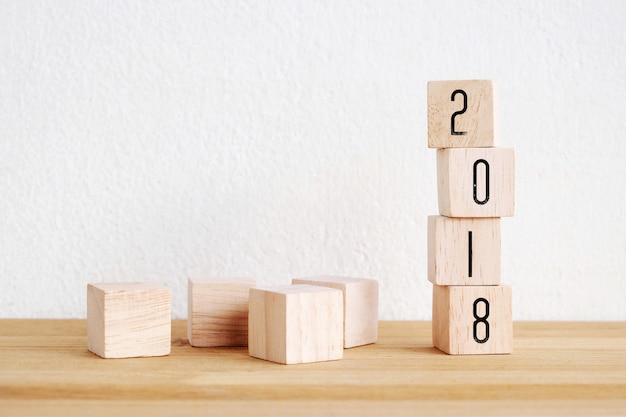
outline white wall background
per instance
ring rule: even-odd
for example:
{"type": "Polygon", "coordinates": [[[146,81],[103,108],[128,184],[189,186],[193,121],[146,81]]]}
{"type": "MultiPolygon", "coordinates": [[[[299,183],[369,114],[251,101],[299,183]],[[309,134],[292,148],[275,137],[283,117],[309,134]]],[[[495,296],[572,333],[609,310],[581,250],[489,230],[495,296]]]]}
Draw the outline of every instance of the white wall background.
{"type": "Polygon", "coordinates": [[[498,145],[516,148],[517,168],[516,217],[503,219],[503,282],[513,285],[515,320],[626,320],[626,197],[626,3],[619,1],[225,1],[15,1],[0,1],[0,317],[86,317],[85,287],[88,282],[154,280],[166,283],[173,291],[174,317],[186,317],[186,280],[189,275],[254,276],[262,284],[290,283],[290,278],[324,273],[378,278],[381,285],[381,319],[430,319],[431,286],[426,277],[426,217],[437,213],[435,151],[426,147],[426,84],[429,80],[482,78],[494,80],[498,145]]]}

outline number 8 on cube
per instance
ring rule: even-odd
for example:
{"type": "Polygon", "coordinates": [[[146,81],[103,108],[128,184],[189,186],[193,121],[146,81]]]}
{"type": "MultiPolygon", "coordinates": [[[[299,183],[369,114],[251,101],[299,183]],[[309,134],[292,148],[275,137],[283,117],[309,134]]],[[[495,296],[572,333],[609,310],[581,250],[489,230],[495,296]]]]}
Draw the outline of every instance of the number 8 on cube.
{"type": "Polygon", "coordinates": [[[512,313],[511,302],[512,294],[510,286],[441,286],[433,285],[433,345],[447,354],[506,354],[512,352],[512,313]]]}

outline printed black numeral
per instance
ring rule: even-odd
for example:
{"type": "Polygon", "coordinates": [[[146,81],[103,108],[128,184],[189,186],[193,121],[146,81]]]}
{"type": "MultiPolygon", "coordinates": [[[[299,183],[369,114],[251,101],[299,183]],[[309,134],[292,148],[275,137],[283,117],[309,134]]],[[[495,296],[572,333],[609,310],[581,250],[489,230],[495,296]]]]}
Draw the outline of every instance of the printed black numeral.
{"type": "Polygon", "coordinates": [[[455,97],[457,94],[461,94],[463,98],[463,108],[459,111],[454,112],[451,117],[451,135],[466,135],[468,132],[460,131],[456,131],[455,126],[455,117],[462,114],[466,112],[467,108],[467,96],[466,92],[460,89],[456,89],[451,96],[451,101],[455,101],[455,97]]]}
{"type": "Polygon", "coordinates": [[[473,254],[472,243],[472,231],[468,231],[468,277],[471,278],[472,276],[472,258],[473,254]]]}
{"type": "Polygon", "coordinates": [[[484,298],[479,298],[474,301],[473,306],[473,315],[476,320],[473,323],[473,334],[474,340],[478,343],[484,343],[488,341],[489,337],[489,324],[487,320],[489,316],[489,302],[484,298]],[[483,323],[485,327],[485,335],[483,339],[478,338],[477,330],[480,323],[483,323]],[[478,316],[477,307],[478,303],[482,302],[485,306],[485,313],[482,317],[478,316]]]}
{"type": "Polygon", "coordinates": [[[473,198],[476,204],[483,205],[487,203],[490,197],[489,192],[489,163],[483,159],[479,159],[473,163],[473,198]],[[478,189],[477,180],[477,172],[479,164],[484,164],[485,168],[485,196],[483,200],[479,200],[477,194],[478,189]]]}

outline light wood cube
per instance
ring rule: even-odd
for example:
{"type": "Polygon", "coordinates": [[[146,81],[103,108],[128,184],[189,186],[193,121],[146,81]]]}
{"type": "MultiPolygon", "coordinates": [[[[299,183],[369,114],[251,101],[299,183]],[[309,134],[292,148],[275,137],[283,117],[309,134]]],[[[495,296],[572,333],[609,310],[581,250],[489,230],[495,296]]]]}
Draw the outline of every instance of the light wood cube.
{"type": "Polygon", "coordinates": [[[171,348],[171,297],[170,290],[161,284],[153,283],[100,283],[87,285],[87,318],[88,350],[104,358],[121,358],[160,356],[169,355],[171,348]]]}
{"type": "Polygon", "coordinates": [[[247,346],[248,340],[248,305],[249,289],[256,285],[255,280],[250,278],[190,278],[188,282],[188,305],[187,334],[190,345],[197,347],[247,346]]]}
{"type": "Polygon", "coordinates": [[[428,216],[428,278],[435,285],[500,285],[501,273],[501,218],[453,218],[442,216],[428,216]]]}
{"type": "Polygon", "coordinates": [[[446,148],[459,147],[466,148],[494,146],[494,119],[492,83],[488,80],[460,80],[456,81],[432,81],[427,83],[428,129],[428,148],[446,148]]]}
{"type": "Polygon", "coordinates": [[[515,165],[513,149],[505,148],[451,148],[437,150],[438,201],[440,214],[449,217],[503,217],[514,216],[514,199],[515,165]]]}
{"type": "Polygon", "coordinates": [[[378,337],[378,282],[372,279],[332,276],[319,276],[309,278],[293,279],[292,284],[304,284],[317,285],[341,290],[343,294],[344,312],[344,348],[348,348],[375,343],[378,337]]]}
{"type": "Polygon", "coordinates": [[[259,287],[250,289],[249,308],[249,356],[284,364],[293,364],[334,360],[343,358],[343,296],[340,290],[318,286],[306,285],[293,285],[291,286],[259,287]]]}
{"type": "Polygon", "coordinates": [[[433,309],[432,326],[433,346],[446,353],[454,355],[461,354],[507,354],[512,352],[513,331],[512,326],[512,299],[511,286],[441,286],[433,285],[433,309]]]}

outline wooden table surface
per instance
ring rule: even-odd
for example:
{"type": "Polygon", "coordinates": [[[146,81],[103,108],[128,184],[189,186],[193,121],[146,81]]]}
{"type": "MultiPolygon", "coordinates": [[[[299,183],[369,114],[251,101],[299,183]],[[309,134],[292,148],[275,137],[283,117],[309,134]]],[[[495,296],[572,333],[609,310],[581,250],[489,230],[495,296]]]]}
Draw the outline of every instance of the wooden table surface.
{"type": "Polygon", "coordinates": [[[87,351],[85,320],[0,320],[0,416],[24,415],[107,416],[117,414],[162,415],[290,415],[294,416],[353,415],[365,416],[436,415],[626,415],[626,322],[584,323],[536,322],[514,324],[514,352],[510,355],[480,356],[448,356],[432,348],[430,322],[381,322],[378,344],[346,350],[341,361],[286,366],[251,358],[245,348],[193,348],[187,343],[185,321],[173,321],[171,356],[155,358],[102,359],[87,351]]]}

